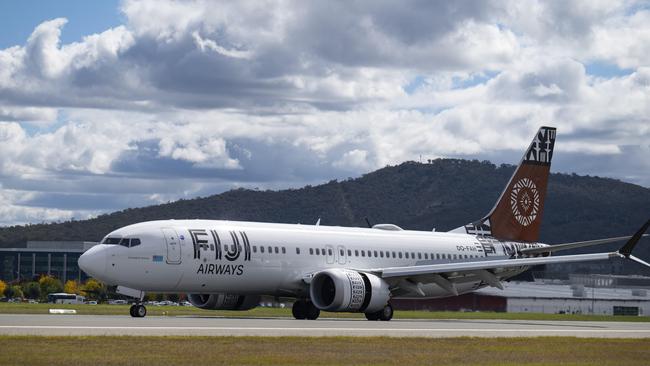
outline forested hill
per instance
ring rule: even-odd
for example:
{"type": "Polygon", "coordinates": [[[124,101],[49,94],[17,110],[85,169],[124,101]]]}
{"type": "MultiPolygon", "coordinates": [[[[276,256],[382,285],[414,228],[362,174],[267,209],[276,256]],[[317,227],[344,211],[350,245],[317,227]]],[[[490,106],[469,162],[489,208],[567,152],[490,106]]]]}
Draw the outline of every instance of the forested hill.
{"type": "MultiPolygon", "coordinates": [[[[488,162],[441,159],[428,164],[410,162],[384,168],[355,179],[280,191],[260,191],[240,189],[209,197],[186,200],[160,205],[126,210],[100,216],[94,219],[61,223],[8,227],[0,229],[0,246],[23,246],[26,240],[100,240],[105,234],[119,227],[146,220],[194,218],[313,224],[320,217],[323,225],[366,226],[364,218],[368,217],[372,223],[394,223],[406,229],[446,231],[480,218],[490,210],[515,168],[509,165],[496,166],[488,162]]],[[[650,215],[650,189],[612,179],[564,174],[551,174],[542,228],[542,241],[553,243],[632,234],[650,215]]],[[[641,256],[650,253],[649,248],[642,248],[641,256]]]]}

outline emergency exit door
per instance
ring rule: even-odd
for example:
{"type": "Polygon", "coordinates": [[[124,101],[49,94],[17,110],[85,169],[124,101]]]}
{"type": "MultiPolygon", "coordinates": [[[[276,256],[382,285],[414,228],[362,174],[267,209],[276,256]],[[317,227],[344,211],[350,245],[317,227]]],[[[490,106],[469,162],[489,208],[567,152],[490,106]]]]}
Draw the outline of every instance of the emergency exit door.
{"type": "Polygon", "coordinates": [[[163,228],[162,230],[165,239],[167,251],[167,258],[166,262],[169,264],[181,264],[181,248],[179,244],[179,239],[175,230],[170,228],[163,228]]]}

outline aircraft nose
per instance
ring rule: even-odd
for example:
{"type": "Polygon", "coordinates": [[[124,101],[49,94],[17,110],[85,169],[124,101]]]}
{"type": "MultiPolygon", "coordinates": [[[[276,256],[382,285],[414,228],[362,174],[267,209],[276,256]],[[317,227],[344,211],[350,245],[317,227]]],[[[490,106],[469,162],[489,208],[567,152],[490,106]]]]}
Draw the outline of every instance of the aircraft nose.
{"type": "Polygon", "coordinates": [[[106,278],[107,255],[106,250],[102,244],[93,247],[81,255],[78,261],[78,265],[84,272],[93,277],[101,280],[105,280],[106,278]]]}

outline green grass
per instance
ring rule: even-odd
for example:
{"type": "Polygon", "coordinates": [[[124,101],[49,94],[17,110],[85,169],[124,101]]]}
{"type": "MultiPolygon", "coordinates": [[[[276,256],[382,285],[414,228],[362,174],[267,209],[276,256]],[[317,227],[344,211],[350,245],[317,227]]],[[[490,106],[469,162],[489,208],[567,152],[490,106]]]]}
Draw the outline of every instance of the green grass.
{"type": "MultiPolygon", "coordinates": [[[[438,312],[416,311],[395,311],[394,319],[500,319],[523,320],[549,320],[572,321],[613,321],[650,322],[650,317],[624,316],[583,315],[561,314],[519,313],[473,312],[438,312]]],[[[129,305],[73,305],[51,304],[0,303],[0,314],[47,314],[50,308],[67,309],[75,309],[80,315],[129,315],[129,305]]],[[[214,311],[204,310],[193,307],[167,306],[147,306],[148,316],[169,316],[190,315],[213,316],[262,317],[292,317],[290,308],[283,309],[275,308],[257,308],[247,311],[214,311]]],[[[353,313],[338,313],[322,312],[320,317],[341,318],[364,318],[363,314],[353,313]]]]}
{"type": "Polygon", "coordinates": [[[586,339],[559,337],[525,338],[457,338],[437,339],[415,338],[349,337],[300,338],[296,337],[135,337],[111,336],[71,337],[0,336],[0,365],[46,365],[50,366],[87,364],[98,365],[214,365],[386,365],[425,364],[448,365],[462,364],[483,365],[647,365],[650,358],[650,339],[586,339]]]}

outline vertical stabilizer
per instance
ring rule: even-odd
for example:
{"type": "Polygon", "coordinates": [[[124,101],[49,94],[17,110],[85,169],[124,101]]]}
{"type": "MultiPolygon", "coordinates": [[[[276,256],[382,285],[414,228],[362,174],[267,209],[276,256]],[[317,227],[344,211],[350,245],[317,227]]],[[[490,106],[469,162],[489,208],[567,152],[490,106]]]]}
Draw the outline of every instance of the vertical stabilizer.
{"type": "Polygon", "coordinates": [[[482,219],[455,230],[453,232],[464,231],[470,234],[491,236],[499,239],[519,241],[538,241],[547,186],[556,135],[556,128],[550,127],[541,127],[534,137],[532,142],[526,151],[519,165],[490,213],[482,219]]]}

